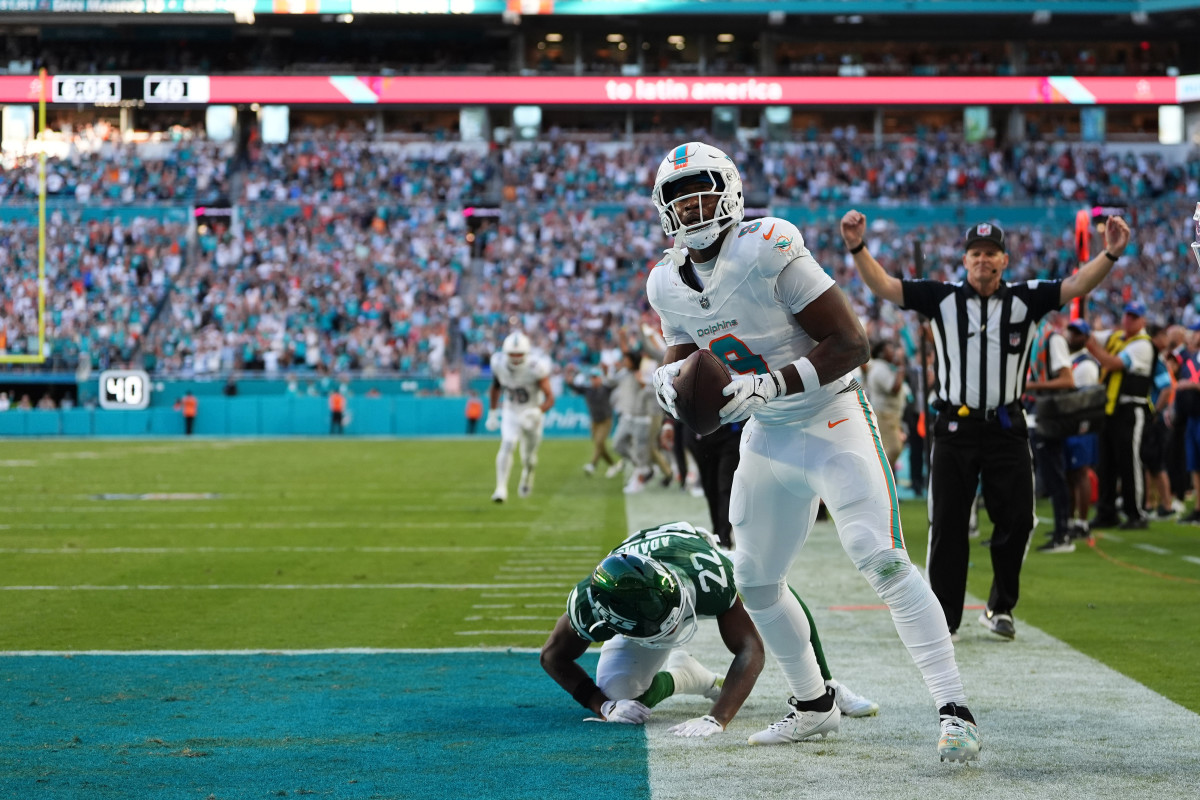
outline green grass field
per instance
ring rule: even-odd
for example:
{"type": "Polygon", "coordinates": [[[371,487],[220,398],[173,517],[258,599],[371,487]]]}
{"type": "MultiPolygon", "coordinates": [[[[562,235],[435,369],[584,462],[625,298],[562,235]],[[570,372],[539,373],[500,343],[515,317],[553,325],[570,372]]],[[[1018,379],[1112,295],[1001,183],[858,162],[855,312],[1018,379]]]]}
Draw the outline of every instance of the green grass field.
{"type": "MultiPolygon", "coordinates": [[[[590,445],[579,440],[545,442],[534,497],[512,501],[502,506],[490,504],[496,439],[438,441],[260,440],[0,441],[0,578],[5,612],[0,619],[0,650],[85,650],[537,647],[560,612],[566,593],[626,531],[624,499],[618,482],[585,477],[580,468],[590,445]],[[523,600],[504,599],[508,587],[523,587],[523,600]]],[[[1200,640],[1193,634],[1200,605],[1200,528],[1155,522],[1149,530],[1098,541],[1069,555],[1029,554],[1018,617],[1192,710],[1200,712],[1200,640]]],[[[912,501],[903,508],[906,537],[915,562],[923,563],[926,540],[924,506],[912,501]]],[[[976,545],[968,590],[986,598],[991,573],[986,549],[976,545]]]]}

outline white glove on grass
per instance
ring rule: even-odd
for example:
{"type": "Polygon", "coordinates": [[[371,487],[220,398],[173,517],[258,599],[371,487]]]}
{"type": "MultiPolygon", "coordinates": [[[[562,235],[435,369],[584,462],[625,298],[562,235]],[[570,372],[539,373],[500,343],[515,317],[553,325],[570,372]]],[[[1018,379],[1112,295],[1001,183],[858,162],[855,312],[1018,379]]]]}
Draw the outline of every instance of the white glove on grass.
{"type": "Polygon", "coordinates": [[[699,718],[695,718],[673,726],[669,730],[677,736],[688,738],[706,738],[714,734],[723,732],[724,728],[711,714],[699,718]]]}

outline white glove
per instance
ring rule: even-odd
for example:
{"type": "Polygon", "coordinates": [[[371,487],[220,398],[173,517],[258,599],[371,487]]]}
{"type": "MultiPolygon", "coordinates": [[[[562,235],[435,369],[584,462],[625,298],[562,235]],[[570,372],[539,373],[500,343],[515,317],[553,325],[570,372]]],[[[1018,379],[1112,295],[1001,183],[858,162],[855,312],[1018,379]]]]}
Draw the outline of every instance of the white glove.
{"type": "Polygon", "coordinates": [[[606,722],[630,724],[643,724],[649,717],[652,710],[637,700],[622,699],[603,702],[601,712],[606,722]]]}
{"type": "Polygon", "coordinates": [[[699,718],[695,718],[671,727],[669,731],[675,733],[676,736],[689,738],[693,737],[706,738],[714,734],[723,732],[724,728],[711,714],[699,718]]]}
{"type": "Polygon", "coordinates": [[[683,361],[681,360],[658,367],[653,374],[653,383],[658,404],[674,418],[679,419],[674,406],[677,397],[677,393],[673,387],[673,380],[679,374],[683,361]]]}
{"type": "Polygon", "coordinates": [[[722,425],[747,419],[754,412],[778,396],[782,385],[773,374],[740,375],[723,388],[722,393],[733,398],[720,410],[720,421],[722,425]]]}
{"type": "Polygon", "coordinates": [[[497,431],[500,427],[500,420],[499,411],[495,409],[490,409],[485,422],[485,429],[488,431],[497,431]]]}
{"type": "Polygon", "coordinates": [[[526,431],[530,431],[534,430],[542,419],[543,413],[539,407],[532,407],[523,411],[520,418],[521,427],[526,431]]]}

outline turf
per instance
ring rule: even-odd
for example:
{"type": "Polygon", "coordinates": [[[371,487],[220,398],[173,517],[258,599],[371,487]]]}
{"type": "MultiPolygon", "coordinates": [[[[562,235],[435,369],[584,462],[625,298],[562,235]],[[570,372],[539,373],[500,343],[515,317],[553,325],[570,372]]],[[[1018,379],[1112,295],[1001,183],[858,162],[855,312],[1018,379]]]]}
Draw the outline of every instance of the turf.
{"type": "MultiPolygon", "coordinates": [[[[1200,642],[1194,634],[1196,614],[1200,604],[1200,528],[1167,521],[1152,521],[1149,530],[1100,532],[1091,546],[1080,541],[1074,554],[1039,554],[1035,548],[1046,540],[1048,528],[1040,524],[1023,567],[1021,598],[1016,615],[1071,646],[1195,712],[1200,712],[1200,676],[1193,666],[1200,655],[1200,642]]],[[[988,551],[983,544],[992,531],[985,512],[981,517],[981,536],[973,541],[967,591],[977,597],[988,597],[992,576],[988,551]]],[[[901,507],[906,540],[914,561],[924,564],[927,547],[927,517],[924,505],[912,500],[901,507]]],[[[1052,520],[1048,502],[1039,502],[1039,519],[1052,520]]],[[[966,612],[963,625],[974,624],[975,613],[966,612]]]]}
{"type": "Polygon", "coordinates": [[[362,800],[388,798],[524,798],[586,795],[597,800],[646,798],[646,743],[641,727],[584,728],[576,736],[546,736],[544,731],[578,727],[579,707],[545,704],[545,681],[532,654],[478,651],[441,653],[309,654],[84,656],[68,658],[9,658],[3,662],[5,709],[14,711],[0,738],[0,798],[60,797],[154,800],[194,797],[209,800],[309,796],[362,800]],[[480,698],[503,698],[503,712],[487,713],[480,698]],[[602,782],[595,781],[597,760],[609,766],[602,782]],[[537,760],[514,756],[534,752],[537,760]]]}
{"type": "MultiPolygon", "coordinates": [[[[496,439],[472,440],[420,441],[309,440],[7,441],[0,443],[0,580],[5,612],[0,621],[0,650],[149,650],[182,649],[537,647],[560,612],[566,593],[626,531],[620,483],[585,475],[580,468],[590,445],[577,439],[544,443],[534,496],[516,499],[514,475],[508,504],[490,504],[496,439]],[[103,495],[215,495],[208,499],[94,499],[103,495]]],[[[1194,711],[1200,711],[1200,678],[1190,666],[1200,658],[1200,642],[1192,633],[1200,595],[1200,529],[1158,521],[1147,531],[1097,540],[1097,546],[1062,555],[1028,554],[1017,616],[1194,711]]],[[[925,512],[920,502],[907,502],[902,509],[908,544],[916,562],[925,560],[925,512]]],[[[986,550],[976,544],[969,581],[971,594],[986,597],[991,575],[986,550]]]]}

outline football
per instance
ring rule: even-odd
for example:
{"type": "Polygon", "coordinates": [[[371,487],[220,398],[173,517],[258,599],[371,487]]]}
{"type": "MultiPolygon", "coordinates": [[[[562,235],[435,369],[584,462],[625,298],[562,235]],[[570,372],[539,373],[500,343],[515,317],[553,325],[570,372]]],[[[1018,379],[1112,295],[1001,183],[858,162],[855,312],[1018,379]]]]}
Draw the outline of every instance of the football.
{"type": "Polygon", "coordinates": [[[693,353],[686,358],[673,382],[677,395],[675,406],[679,420],[701,435],[711,434],[720,427],[719,412],[731,399],[722,394],[723,388],[731,382],[731,377],[723,361],[709,350],[702,349],[693,353]]]}

